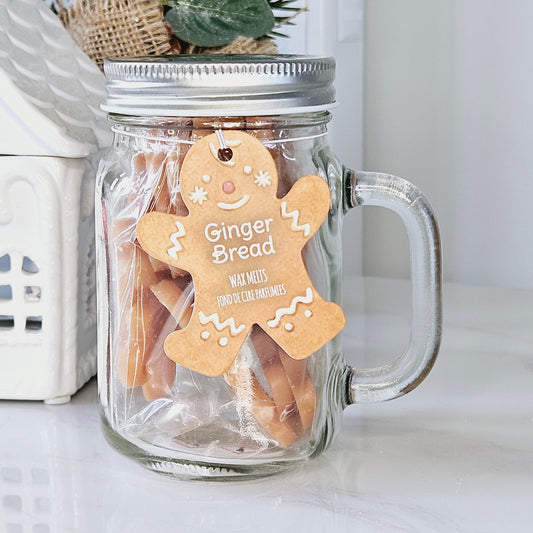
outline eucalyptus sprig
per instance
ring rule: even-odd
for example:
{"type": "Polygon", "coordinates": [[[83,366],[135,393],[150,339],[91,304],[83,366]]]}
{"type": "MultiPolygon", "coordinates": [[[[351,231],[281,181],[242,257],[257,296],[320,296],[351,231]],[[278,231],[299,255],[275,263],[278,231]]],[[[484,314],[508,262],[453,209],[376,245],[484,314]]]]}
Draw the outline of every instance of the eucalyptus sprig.
{"type": "Polygon", "coordinates": [[[240,36],[257,39],[268,35],[283,35],[276,31],[280,25],[292,23],[292,18],[302,10],[291,5],[297,0],[160,0],[166,7],[165,19],[170,25],[175,36],[182,41],[201,47],[215,47],[227,45],[240,36]]]}

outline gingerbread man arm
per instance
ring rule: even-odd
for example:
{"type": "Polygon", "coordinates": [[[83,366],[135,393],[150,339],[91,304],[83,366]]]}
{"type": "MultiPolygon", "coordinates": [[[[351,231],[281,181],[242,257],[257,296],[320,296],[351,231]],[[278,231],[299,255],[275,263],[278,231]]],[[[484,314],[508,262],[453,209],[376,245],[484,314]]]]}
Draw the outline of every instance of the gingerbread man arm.
{"type": "Polygon", "coordinates": [[[300,233],[306,242],[318,229],[326,217],[330,207],[330,193],[328,185],[324,179],[316,175],[306,175],[298,180],[293,186],[286,196],[281,199],[280,204],[282,218],[286,220],[292,230],[297,233],[300,233]]]}
{"type": "Polygon", "coordinates": [[[156,212],[149,212],[142,217],[138,222],[136,231],[138,240],[142,248],[150,255],[155,258],[173,266],[187,270],[192,261],[191,256],[191,251],[188,245],[191,241],[185,227],[185,223],[186,217],[166,213],[156,212]]]}

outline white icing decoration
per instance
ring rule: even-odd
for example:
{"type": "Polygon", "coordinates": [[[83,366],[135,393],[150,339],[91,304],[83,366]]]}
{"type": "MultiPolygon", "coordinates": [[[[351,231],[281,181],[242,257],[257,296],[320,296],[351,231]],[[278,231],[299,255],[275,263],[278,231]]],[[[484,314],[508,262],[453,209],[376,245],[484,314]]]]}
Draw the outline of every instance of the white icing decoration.
{"type": "Polygon", "coordinates": [[[311,310],[307,309],[304,313],[304,314],[306,318],[310,318],[312,315],[313,314],[311,310]]]}
{"type": "Polygon", "coordinates": [[[291,323],[286,323],[284,327],[285,327],[285,330],[289,332],[293,330],[294,329],[294,325],[291,323]]]}
{"type": "Polygon", "coordinates": [[[206,174],[202,176],[202,181],[205,183],[209,183],[211,180],[211,176],[210,176],[206,174]]]}
{"type": "Polygon", "coordinates": [[[237,327],[234,318],[231,317],[221,323],[219,315],[216,313],[207,316],[201,311],[199,311],[199,317],[201,325],[205,325],[212,322],[217,330],[220,331],[229,326],[232,337],[240,333],[244,330],[245,326],[244,323],[237,327]]]}
{"type": "Polygon", "coordinates": [[[220,346],[224,347],[227,346],[228,342],[228,338],[226,337],[221,337],[218,342],[220,346]]]}
{"type": "Polygon", "coordinates": [[[252,168],[252,167],[248,165],[244,167],[243,171],[245,175],[249,175],[251,174],[253,169],[252,168]]]}
{"type": "Polygon", "coordinates": [[[207,191],[202,187],[200,187],[196,185],[194,191],[190,192],[189,194],[189,198],[194,204],[199,203],[197,204],[202,205],[204,201],[207,201],[207,191]]]}
{"type": "Polygon", "coordinates": [[[210,335],[211,334],[207,331],[202,331],[201,333],[201,337],[204,341],[205,340],[209,339],[210,335]]]}
{"type": "Polygon", "coordinates": [[[281,202],[281,214],[284,219],[291,218],[292,220],[290,229],[293,231],[303,231],[305,237],[309,236],[311,230],[310,225],[306,223],[302,225],[298,225],[300,213],[298,209],[287,213],[287,202],[281,202]]]}
{"type": "Polygon", "coordinates": [[[249,201],[250,197],[247,193],[241,199],[233,203],[218,202],[216,205],[220,208],[226,210],[234,210],[239,208],[243,206],[249,201]]]}
{"type": "Polygon", "coordinates": [[[171,243],[175,246],[167,250],[168,255],[173,259],[176,260],[178,259],[178,254],[183,248],[180,242],[179,243],[179,239],[187,234],[183,225],[180,221],[176,221],[175,223],[178,229],[178,231],[170,235],[170,239],[171,243]]]}
{"type": "Polygon", "coordinates": [[[271,177],[268,172],[268,171],[265,172],[261,170],[253,177],[255,177],[254,184],[255,184],[259,187],[266,187],[271,185],[271,177]]]}
{"type": "Polygon", "coordinates": [[[272,328],[279,326],[281,318],[286,315],[293,315],[296,311],[296,307],[297,303],[303,303],[308,304],[313,301],[313,293],[311,288],[307,288],[306,291],[305,296],[296,296],[292,301],[290,307],[286,308],[280,308],[276,310],[275,317],[267,322],[267,325],[272,328]]]}
{"type": "Polygon", "coordinates": [[[227,140],[224,138],[223,131],[219,129],[218,128],[215,132],[221,148],[233,147],[237,147],[241,145],[241,140],[238,139],[234,140],[227,140]]]}

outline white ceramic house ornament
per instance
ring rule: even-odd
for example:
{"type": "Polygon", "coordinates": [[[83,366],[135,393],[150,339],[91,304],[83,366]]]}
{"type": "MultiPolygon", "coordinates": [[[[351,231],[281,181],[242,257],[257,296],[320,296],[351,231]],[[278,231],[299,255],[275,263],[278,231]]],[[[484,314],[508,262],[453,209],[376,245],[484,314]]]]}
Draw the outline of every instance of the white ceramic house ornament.
{"type": "Polygon", "coordinates": [[[0,398],[44,400],[49,403],[66,402],[96,371],[94,216],[93,190],[96,154],[111,141],[103,114],[98,107],[105,97],[105,80],[100,71],[73,41],[58,19],[41,0],[0,0],[0,398]]]}

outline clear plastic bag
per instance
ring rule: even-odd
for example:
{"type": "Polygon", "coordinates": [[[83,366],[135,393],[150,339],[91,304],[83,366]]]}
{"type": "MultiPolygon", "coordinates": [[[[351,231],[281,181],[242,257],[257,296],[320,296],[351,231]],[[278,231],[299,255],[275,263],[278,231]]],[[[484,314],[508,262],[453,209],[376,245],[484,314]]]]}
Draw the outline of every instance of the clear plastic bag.
{"type": "MultiPolygon", "coordinates": [[[[107,386],[106,394],[107,416],[114,431],[140,448],[155,447],[177,457],[186,452],[214,460],[231,461],[232,457],[293,454],[309,456],[317,443],[313,425],[318,408],[317,389],[323,386],[318,376],[325,375],[322,368],[329,361],[318,353],[305,360],[294,360],[257,325],[253,327],[233,365],[222,376],[208,377],[181,367],[168,358],[163,348],[166,337],[176,329],[187,327],[194,305],[194,281],[189,273],[151,257],[142,248],[136,238],[136,225],[143,214],[154,211],[187,216],[188,211],[180,192],[180,172],[184,158],[192,143],[221,127],[221,119],[197,119],[160,127],[115,127],[115,146],[103,161],[100,173],[103,177],[101,205],[108,276],[109,319],[107,386]]],[[[276,161],[279,175],[278,197],[284,196],[298,178],[308,171],[316,171],[308,152],[320,141],[320,135],[303,136],[303,140],[291,139],[287,130],[274,125],[269,118],[248,118],[242,122],[232,119],[223,123],[225,128],[242,129],[261,139],[276,161]],[[313,167],[302,168],[302,160],[313,167]]],[[[324,240],[317,236],[306,245],[303,253],[307,268],[315,284],[328,295],[330,272],[324,258],[324,240]]]]}

